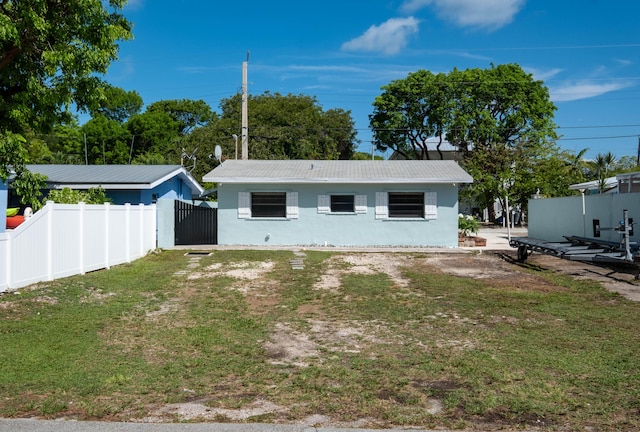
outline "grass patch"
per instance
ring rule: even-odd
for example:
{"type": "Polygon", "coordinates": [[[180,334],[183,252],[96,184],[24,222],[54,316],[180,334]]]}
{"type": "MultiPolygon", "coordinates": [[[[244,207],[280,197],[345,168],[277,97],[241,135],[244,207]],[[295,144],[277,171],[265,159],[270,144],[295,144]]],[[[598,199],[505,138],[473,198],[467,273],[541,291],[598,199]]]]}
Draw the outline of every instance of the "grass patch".
{"type": "Polygon", "coordinates": [[[523,289],[518,280],[532,275],[514,266],[512,280],[498,284],[444,274],[425,264],[423,254],[400,254],[403,284],[378,268],[355,274],[340,253],[306,252],[304,271],[290,268],[291,251],[216,251],[210,256],[184,256],[182,252],[172,251],[149,256],[128,265],[49,283],[0,297],[0,415],[129,420],[154,415],[152,411],[165,404],[198,401],[204,408],[202,419],[234,421],[233,410],[253,409],[243,421],[286,422],[320,414],[340,424],[360,421],[374,427],[414,426],[423,428],[446,427],[548,426],[570,430],[633,430],[640,427],[640,373],[636,363],[640,355],[640,306],[604,290],[599,284],[544,272],[535,272],[545,290],[523,289]],[[328,288],[319,284],[328,273],[338,281],[328,288]],[[255,404],[273,404],[262,412],[255,404]]]}

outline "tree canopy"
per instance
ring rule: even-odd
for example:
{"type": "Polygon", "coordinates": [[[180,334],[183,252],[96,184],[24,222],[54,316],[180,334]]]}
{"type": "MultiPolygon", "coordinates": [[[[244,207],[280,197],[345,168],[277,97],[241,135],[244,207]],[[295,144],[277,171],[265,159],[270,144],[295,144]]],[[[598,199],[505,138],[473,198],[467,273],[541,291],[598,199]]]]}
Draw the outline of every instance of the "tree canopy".
{"type": "Polygon", "coordinates": [[[97,107],[90,107],[89,110],[93,118],[101,114],[109,119],[122,123],[126,121],[134,115],[139,113],[143,105],[143,101],[140,95],[135,91],[127,91],[121,88],[107,85],[104,90],[104,98],[99,103],[97,107]]]}
{"type": "Polygon", "coordinates": [[[0,2],[0,129],[21,134],[25,129],[44,130],[70,119],[69,106],[73,103],[80,109],[96,106],[103,97],[103,82],[97,74],[105,74],[111,62],[117,58],[118,46],[115,41],[131,38],[131,25],[119,12],[126,0],[78,0],[74,1],[58,0],[21,0],[0,2]]]}
{"type": "MultiPolygon", "coordinates": [[[[250,96],[248,101],[249,143],[249,154],[252,159],[349,159],[353,153],[357,142],[354,122],[349,111],[338,109],[323,110],[315,97],[304,95],[282,94],[265,92],[261,95],[250,96]]],[[[221,122],[235,133],[239,134],[240,126],[241,95],[221,101],[221,122]]]]}
{"type": "Polygon", "coordinates": [[[103,89],[104,83],[98,75],[106,73],[110,63],[117,58],[117,41],[131,38],[131,25],[120,12],[126,0],[79,0],[73,1],[57,0],[0,1],[0,180],[6,180],[12,169],[16,174],[17,181],[37,182],[37,178],[29,175],[24,166],[28,156],[24,148],[24,135],[28,132],[42,132],[50,130],[54,125],[71,121],[70,105],[74,105],[81,110],[97,106],[104,97],[103,89]]]}
{"type": "Polygon", "coordinates": [[[160,112],[169,115],[173,120],[177,128],[177,132],[182,135],[186,135],[196,127],[204,126],[214,119],[215,115],[208,104],[202,100],[195,100],[184,99],[180,100],[163,100],[155,102],[148,106],[146,111],[149,113],[160,112]]]}
{"type": "Polygon", "coordinates": [[[500,199],[516,187],[525,190],[516,194],[522,201],[529,191],[535,192],[537,186],[531,180],[541,177],[535,174],[545,165],[540,162],[557,153],[553,117],[556,108],[550,100],[548,90],[541,81],[537,81],[514,63],[483,69],[454,70],[448,74],[436,74],[426,71],[419,71],[383,87],[384,92],[376,98],[370,121],[377,148],[383,151],[391,149],[410,159],[425,159],[429,157],[427,139],[435,137],[436,151],[445,139],[463,154],[462,165],[474,178],[474,184],[467,189],[467,193],[473,196],[479,204],[490,207],[495,199],[500,199]]]}

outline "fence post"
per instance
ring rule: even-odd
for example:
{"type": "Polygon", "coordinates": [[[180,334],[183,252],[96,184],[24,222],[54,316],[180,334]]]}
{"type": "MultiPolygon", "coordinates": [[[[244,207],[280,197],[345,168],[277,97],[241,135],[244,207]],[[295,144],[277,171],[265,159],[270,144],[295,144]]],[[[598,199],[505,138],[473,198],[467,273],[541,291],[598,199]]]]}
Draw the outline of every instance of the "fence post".
{"type": "Polygon", "coordinates": [[[104,228],[105,237],[104,241],[105,247],[105,268],[110,270],[110,260],[109,256],[110,240],[111,229],[110,222],[110,203],[105,201],[104,206],[105,211],[104,212],[105,218],[104,222],[105,230],[104,228]]]}
{"type": "Polygon", "coordinates": [[[138,257],[142,257],[144,254],[144,216],[145,206],[142,202],[138,205],[139,233],[139,253],[138,257]]]}
{"type": "Polygon", "coordinates": [[[131,219],[130,210],[131,206],[129,202],[124,204],[125,208],[125,252],[126,262],[131,263],[130,242],[130,231],[131,219]]]}
{"type": "Polygon", "coordinates": [[[47,210],[46,217],[47,217],[46,222],[47,226],[46,233],[46,248],[47,252],[46,256],[47,264],[47,281],[53,280],[53,217],[55,205],[54,201],[47,201],[44,209],[42,210],[47,210]]]}
{"type": "Polygon", "coordinates": [[[79,266],[80,274],[83,275],[85,274],[84,261],[84,235],[85,213],[85,202],[79,202],[78,205],[79,220],[78,227],[78,236],[79,242],[78,246],[79,254],[79,266]]]}
{"type": "Polygon", "coordinates": [[[148,218],[149,220],[148,226],[149,226],[149,246],[152,251],[158,246],[157,240],[158,242],[158,208],[157,204],[152,204],[150,209],[148,218]]]}
{"type": "Polygon", "coordinates": [[[6,254],[7,252],[6,261],[6,288],[8,289],[12,287],[12,260],[11,258],[13,253],[12,250],[12,242],[13,234],[8,232],[6,243],[6,254]]]}

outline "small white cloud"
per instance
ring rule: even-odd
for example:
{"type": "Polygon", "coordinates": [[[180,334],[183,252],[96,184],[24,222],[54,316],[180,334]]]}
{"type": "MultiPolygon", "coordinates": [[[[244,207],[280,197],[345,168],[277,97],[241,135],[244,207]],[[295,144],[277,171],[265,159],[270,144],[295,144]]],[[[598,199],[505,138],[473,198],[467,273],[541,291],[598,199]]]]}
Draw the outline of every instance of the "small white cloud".
{"type": "Polygon", "coordinates": [[[130,9],[137,10],[142,9],[142,8],[144,4],[144,0],[128,0],[126,6],[124,6],[130,9]]]}
{"type": "Polygon", "coordinates": [[[372,26],[362,35],[343,44],[341,49],[345,51],[358,51],[381,52],[388,55],[396,54],[402,50],[407,44],[408,38],[412,35],[418,32],[419,21],[412,16],[407,18],[392,18],[378,26],[372,26]]]}
{"type": "Polygon", "coordinates": [[[534,68],[522,67],[526,72],[532,74],[534,79],[537,80],[544,81],[550,79],[563,72],[563,69],[558,68],[554,68],[546,70],[543,70],[534,68]]]}
{"type": "Polygon", "coordinates": [[[611,92],[617,91],[628,87],[632,85],[632,83],[626,82],[614,82],[602,83],[583,81],[584,82],[573,83],[563,86],[554,87],[550,88],[550,97],[553,102],[562,102],[580,100],[594,97],[611,92]]]}
{"type": "Polygon", "coordinates": [[[629,66],[633,65],[633,61],[626,59],[615,59],[616,63],[620,65],[621,66],[629,66]]]}
{"type": "Polygon", "coordinates": [[[433,3],[434,0],[408,0],[401,6],[401,10],[408,13],[413,13],[427,6],[432,3],[433,3]]]}
{"type": "Polygon", "coordinates": [[[408,13],[413,13],[420,9],[431,5],[436,9],[436,13],[442,18],[453,22],[462,27],[474,27],[492,29],[496,29],[511,23],[516,14],[520,11],[527,0],[412,0],[408,0],[402,5],[401,9],[408,13]]]}

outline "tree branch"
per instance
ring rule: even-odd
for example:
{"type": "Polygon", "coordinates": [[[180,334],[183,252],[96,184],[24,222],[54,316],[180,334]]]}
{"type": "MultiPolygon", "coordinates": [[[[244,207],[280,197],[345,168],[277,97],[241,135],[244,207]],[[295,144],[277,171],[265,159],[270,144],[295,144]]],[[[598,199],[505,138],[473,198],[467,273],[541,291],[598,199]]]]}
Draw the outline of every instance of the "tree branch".
{"type": "Polygon", "coordinates": [[[21,48],[12,43],[8,50],[3,53],[2,52],[2,57],[0,57],[0,70],[2,70],[10,64],[13,60],[19,53],[21,48]]]}

